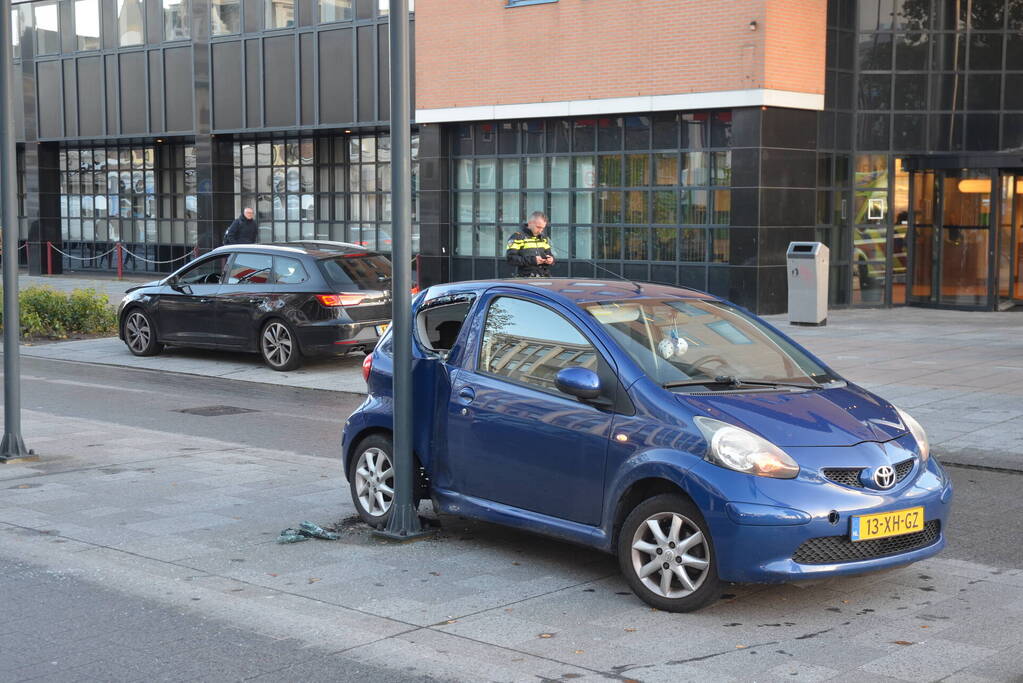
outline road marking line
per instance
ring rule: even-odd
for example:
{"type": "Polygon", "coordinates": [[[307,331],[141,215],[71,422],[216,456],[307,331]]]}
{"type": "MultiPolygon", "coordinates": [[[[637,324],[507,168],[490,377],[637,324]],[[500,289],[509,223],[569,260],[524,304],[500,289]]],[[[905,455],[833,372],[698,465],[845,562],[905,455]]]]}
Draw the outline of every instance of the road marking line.
{"type": "Polygon", "coordinates": [[[150,390],[123,387],[119,386],[60,379],[54,379],[31,375],[22,375],[23,379],[73,386],[78,386],[88,388],[104,389],[134,393],[160,393],[150,390]]]}

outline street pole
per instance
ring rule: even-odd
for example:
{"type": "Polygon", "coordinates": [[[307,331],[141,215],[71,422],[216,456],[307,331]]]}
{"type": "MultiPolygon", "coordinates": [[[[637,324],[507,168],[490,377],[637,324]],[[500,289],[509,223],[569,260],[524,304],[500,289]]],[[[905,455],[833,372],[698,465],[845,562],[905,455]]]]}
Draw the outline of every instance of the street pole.
{"type": "Polygon", "coordinates": [[[11,43],[12,32],[10,0],[0,0],[0,206],[0,221],[3,234],[2,238],[4,349],[4,432],[0,449],[0,463],[28,457],[32,454],[25,446],[21,435],[20,392],[20,316],[18,294],[18,242],[19,232],[16,216],[16,197],[17,187],[14,128],[12,110],[13,90],[11,86],[12,66],[11,43]]]}
{"type": "Polygon", "coordinates": [[[378,535],[393,540],[409,540],[423,535],[413,491],[415,471],[413,455],[413,400],[411,367],[412,347],[411,310],[412,261],[411,208],[409,33],[408,0],[390,0],[389,21],[390,53],[390,74],[392,230],[393,290],[392,308],[394,429],[393,438],[395,478],[391,513],[386,526],[378,535]]]}

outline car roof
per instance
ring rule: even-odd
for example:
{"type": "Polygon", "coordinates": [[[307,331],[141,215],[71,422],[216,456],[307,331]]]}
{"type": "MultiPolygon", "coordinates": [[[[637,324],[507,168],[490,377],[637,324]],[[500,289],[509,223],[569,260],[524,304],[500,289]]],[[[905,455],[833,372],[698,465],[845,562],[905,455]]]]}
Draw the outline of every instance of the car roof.
{"type": "Polygon", "coordinates": [[[356,244],[323,240],[305,240],[301,241],[261,244],[241,244],[225,245],[214,249],[209,253],[232,253],[236,251],[244,251],[256,253],[299,254],[306,254],[318,259],[327,258],[340,255],[349,256],[358,254],[373,255],[379,255],[379,253],[356,244]]]}
{"type": "Polygon", "coordinates": [[[449,295],[460,291],[473,290],[481,291],[498,286],[508,286],[528,291],[541,292],[579,304],[601,301],[613,301],[635,299],[666,298],[683,298],[713,300],[719,300],[716,296],[697,290],[658,284],[620,280],[576,278],[514,278],[457,282],[430,287],[431,297],[449,295]]]}

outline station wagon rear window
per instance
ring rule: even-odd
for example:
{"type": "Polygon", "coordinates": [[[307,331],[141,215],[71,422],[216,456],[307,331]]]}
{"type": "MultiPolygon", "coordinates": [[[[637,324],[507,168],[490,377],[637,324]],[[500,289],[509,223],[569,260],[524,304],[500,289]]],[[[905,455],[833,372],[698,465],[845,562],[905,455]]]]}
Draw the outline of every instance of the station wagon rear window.
{"type": "Polygon", "coordinates": [[[392,273],[390,260],[380,254],[362,253],[341,255],[317,261],[319,267],[330,286],[340,291],[363,290],[390,290],[392,273]]]}

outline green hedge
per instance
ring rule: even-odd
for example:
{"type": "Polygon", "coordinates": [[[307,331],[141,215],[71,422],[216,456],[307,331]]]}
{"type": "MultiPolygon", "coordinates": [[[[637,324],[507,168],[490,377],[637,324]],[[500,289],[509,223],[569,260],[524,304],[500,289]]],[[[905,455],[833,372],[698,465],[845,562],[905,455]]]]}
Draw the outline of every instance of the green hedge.
{"type": "MultiPolygon", "coordinates": [[[[117,327],[116,312],[110,304],[107,296],[92,289],[77,289],[69,294],[55,290],[47,286],[35,286],[20,290],[19,297],[22,334],[27,337],[39,337],[61,339],[74,334],[115,334],[117,327]]],[[[0,325],[2,325],[2,297],[0,297],[0,325]]]]}

